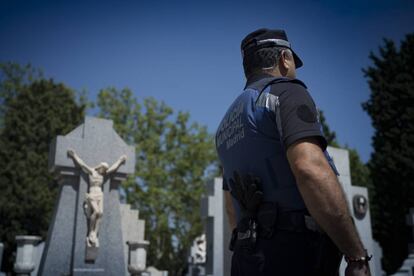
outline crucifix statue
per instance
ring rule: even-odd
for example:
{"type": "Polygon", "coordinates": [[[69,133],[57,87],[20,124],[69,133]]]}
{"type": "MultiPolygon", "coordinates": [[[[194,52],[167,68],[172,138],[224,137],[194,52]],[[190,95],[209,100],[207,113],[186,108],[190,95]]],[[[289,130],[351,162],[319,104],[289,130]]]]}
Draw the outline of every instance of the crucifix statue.
{"type": "Polygon", "coordinates": [[[88,175],[89,181],[89,187],[88,191],[85,195],[85,198],[83,206],[88,223],[88,231],[86,241],[87,247],[99,247],[99,241],[98,236],[99,232],[99,228],[103,213],[103,193],[102,186],[104,182],[104,178],[117,171],[120,166],[126,162],[126,155],[122,155],[111,167],[105,162],[101,162],[97,167],[89,167],[76,153],[72,148],[67,151],[68,156],[72,158],[77,165],[88,175]]]}

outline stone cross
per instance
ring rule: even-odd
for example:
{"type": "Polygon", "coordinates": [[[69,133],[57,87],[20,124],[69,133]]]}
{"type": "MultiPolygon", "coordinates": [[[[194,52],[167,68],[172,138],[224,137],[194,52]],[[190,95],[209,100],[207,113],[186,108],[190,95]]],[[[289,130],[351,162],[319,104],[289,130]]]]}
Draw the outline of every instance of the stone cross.
{"type": "Polygon", "coordinates": [[[55,208],[40,266],[39,275],[126,275],[123,250],[124,246],[123,242],[121,224],[120,205],[118,188],[121,181],[126,179],[127,175],[133,173],[135,168],[135,158],[134,147],[126,144],[113,129],[113,121],[91,117],[85,117],[83,124],[64,136],[58,136],[51,144],[49,156],[49,169],[56,177],[60,185],[59,198],[55,208]],[[80,155],[85,163],[92,167],[98,166],[102,162],[113,164],[124,154],[127,161],[108,177],[104,178],[102,186],[103,194],[103,215],[99,233],[99,246],[93,250],[87,249],[86,238],[88,231],[88,220],[84,213],[84,205],[86,193],[88,193],[89,177],[68,154],[68,150],[72,150],[80,155]]]}

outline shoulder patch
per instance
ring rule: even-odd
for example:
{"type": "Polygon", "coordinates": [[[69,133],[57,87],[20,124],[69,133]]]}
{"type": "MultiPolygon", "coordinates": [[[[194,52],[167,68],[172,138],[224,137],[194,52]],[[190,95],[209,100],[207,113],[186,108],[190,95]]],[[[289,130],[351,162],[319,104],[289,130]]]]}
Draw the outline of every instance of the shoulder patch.
{"type": "Polygon", "coordinates": [[[317,122],[317,115],[308,105],[304,104],[303,104],[299,106],[298,106],[296,111],[298,118],[307,123],[313,123],[317,122]]]}

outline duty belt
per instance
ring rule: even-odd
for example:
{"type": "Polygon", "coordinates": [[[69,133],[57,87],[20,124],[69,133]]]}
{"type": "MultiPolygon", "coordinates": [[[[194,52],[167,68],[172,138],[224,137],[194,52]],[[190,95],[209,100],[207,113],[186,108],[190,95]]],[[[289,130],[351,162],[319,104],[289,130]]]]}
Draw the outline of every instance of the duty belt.
{"type": "Polygon", "coordinates": [[[278,207],[277,203],[271,202],[262,202],[258,211],[254,216],[246,216],[241,218],[236,228],[233,232],[230,244],[230,250],[233,250],[236,244],[240,247],[249,251],[255,248],[257,238],[268,239],[272,238],[276,230],[295,232],[302,232],[311,231],[320,233],[324,233],[321,229],[307,211],[308,210],[288,211],[283,211],[278,207]]]}
{"type": "Polygon", "coordinates": [[[260,207],[256,215],[255,221],[257,221],[258,227],[259,236],[265,237],[273,235],[274,230],[283,230],[296,232],[300,232],[311,231],[316,232],[323,233],[322,229],[318,225],[314,219],[312,218],[307,210],[300,210],[290,211],[282,210],[276,203],[272,202],[263,202],[260,207]]]}

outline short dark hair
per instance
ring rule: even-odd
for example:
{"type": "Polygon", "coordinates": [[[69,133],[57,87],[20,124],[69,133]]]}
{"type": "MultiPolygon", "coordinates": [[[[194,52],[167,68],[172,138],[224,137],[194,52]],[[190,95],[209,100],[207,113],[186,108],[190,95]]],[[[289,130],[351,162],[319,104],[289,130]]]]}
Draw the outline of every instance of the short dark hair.
{"type": "Polygon", "coordinates": [[[243,65],[245,76],[248,77],[254,73],[263,71],[263,69],[272,67],[276,66],[278,61],[280,57],[281,51],[286,48],[278,47],[267,47],[247,52],[243,58],[243,65]]]}

